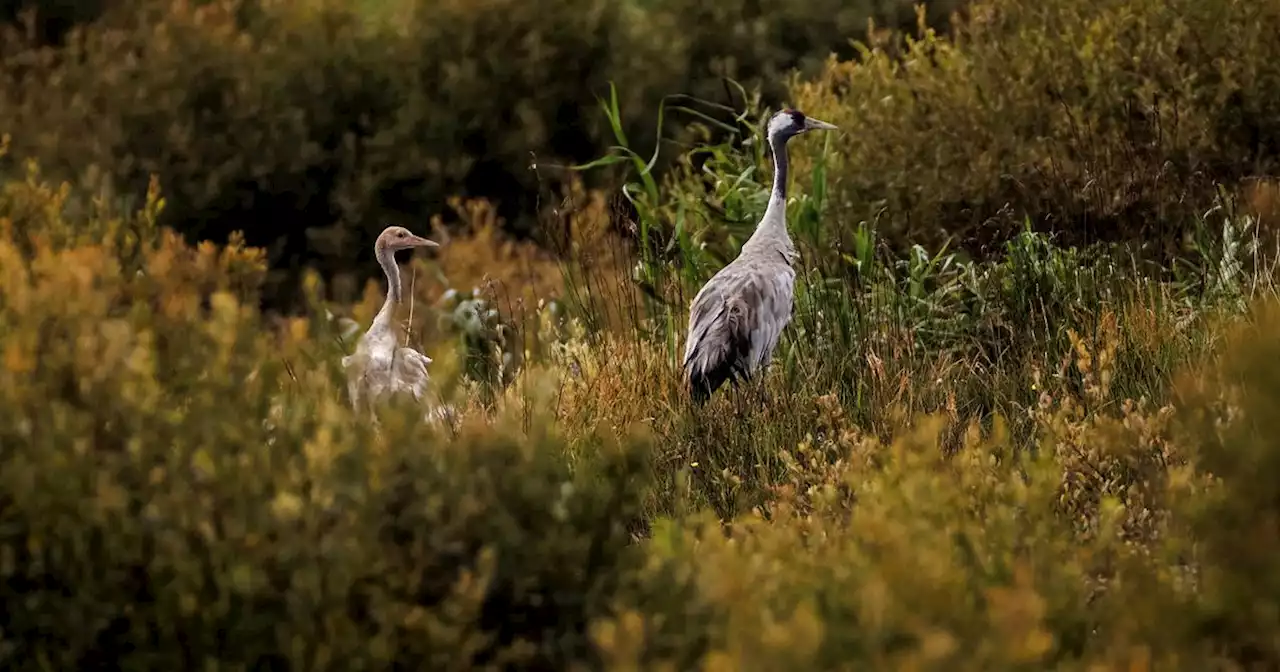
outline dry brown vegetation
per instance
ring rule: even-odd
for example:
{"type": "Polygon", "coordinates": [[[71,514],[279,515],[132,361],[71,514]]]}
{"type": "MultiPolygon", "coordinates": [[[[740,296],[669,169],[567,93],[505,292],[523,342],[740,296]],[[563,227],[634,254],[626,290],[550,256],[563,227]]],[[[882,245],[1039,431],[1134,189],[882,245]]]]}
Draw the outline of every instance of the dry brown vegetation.
{"type": "MultiPolygon", "coordinates": [[[[393,47],[342,27],[342,6],[278,3],[281,36],[248,41],[221,4],[194,5],[134,27],[97,27],[66,53],[121,58],[147,100],[99,99],[111,81],[81,64],[29,63],[22,67],[80,73],[39,99],[8,69],[0,123],[14,123],[13,145],[0,151],[0,657],[7,670],[109,665],[132,669],[625,669],[1254,670],[1280,667],[1277,506],[1280,314],[1265,181],[1276,132],[1274,9],[1266,4],[1216,0],[1213,22],[1190,3],[983,0],[954,38],[888,44],[793,84],[791,97],[849,132],[797,146],[790,223],[802,252],[795,315],[764,384],[769,404],[732,389],[695,408],[677,368],[688,296],[738,246],[765,204],[767,162],[753,136],[768,108],[749,99],[742,125],[705,139],[654,180],[628,175],[631,204],[571,179],[540,201],[536,243],[506,238],[501,208],[467,193],[445,200],[421,166],[398,173],[459,217],[413,228],[446,242],[439,255],[412,258],[412,344],[431,354],[435,393],[458,410],[455,422],[427,424],[412,404],[388,404],[376,426],[348,409],[338,361],[352,346],[344,316],[366,325],[382,288],[353,282],[323,264],[304,275],[295,315],[264,315],[262,293],[280,289],[271,267],[287,250],[185,240],[165,223],[212,227],[198,215],[232,192],[241,169],[279,187],[308,184],[308,168],[286,146],[334,129],[294,109],[321,110],[317,96],[366,89],[340,62],[370,63],[393,47]],[[206,118],[182,81],[151,89],[153,57],[171,65],[200,54],[214,83],[280,114],[256,117],[233,104],[206,118]],[[325,53],[329,80],[297,83],[301,109],[280,103],[271,75],[237,69],[262,49],[299,63],[325,53]],[[165,162],[141,163],[124,119],[172,132],[223,159],[161,147],[165,162]],[[1118,122],[1138,103],[1158,118],[1177,101],[1179,133],[1147,137],[1118,122]],[[945,229],[966,237],[979,212],[993,249],[978,259],[932,237],[945,229]],[[1182,245],[1172,261],[1141,246],[1140,223],[1176,230],[1182,245]],[[99,118],[68,108],[38,123],[63,98],[111,108],[99,118]],[[1081,227],[1111,215],[1121,232],[1102,243],[1081,227]],[[329,26],[343,37],[322,49],[310,29],[329,26]],[[205,138],[201,124],[237,120],[205,138]],[[193,123],[159,126],[152,113],[193,123]]],[[[372,231],[385,223],[362,210],[378,191],[354,168],[339,181],[353,220],[372,231]]],[[[392,144],[452,122],[380,111],[409,124],[381,140],[392,144]]],[[[575,15],[560,39],[575,41],[600,14],[575,15]]],[[[574,9],[515,15],[510,32],[574,9]]],[[[348,254],[356,243],[337,229],[315,237],[348,254]]],[[[451,100],[483,78],[453,74],[451,100]]],[[[765,53],[751,67],[766,72],[783,58],[765,53]]],[[[250,224],[280,217],[269,200],[250,224]]]]}

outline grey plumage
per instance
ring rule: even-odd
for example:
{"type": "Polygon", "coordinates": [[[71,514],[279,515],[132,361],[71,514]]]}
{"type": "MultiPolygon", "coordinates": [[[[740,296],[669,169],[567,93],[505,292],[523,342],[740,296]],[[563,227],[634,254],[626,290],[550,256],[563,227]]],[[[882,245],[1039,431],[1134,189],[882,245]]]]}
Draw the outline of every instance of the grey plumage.
{"type": "Polygon", "coordinates": [[[738,257],[715,274],[701,289],[692,302],[683,366],[691,395],[696,402],[703,402],[726,382],[736,383],[753,377],[769,364],[781,334],[791,318],[793,305],[796,251],[786,229],[786,202],[788,159],[786,143],[790,138],[811,130],[832,130],[835,126],[806,116],[798,110],[784,109],[770,119],[767,136],[774,158],[774,183],[767,209],[751,238],[745,243],[738,257]]]}

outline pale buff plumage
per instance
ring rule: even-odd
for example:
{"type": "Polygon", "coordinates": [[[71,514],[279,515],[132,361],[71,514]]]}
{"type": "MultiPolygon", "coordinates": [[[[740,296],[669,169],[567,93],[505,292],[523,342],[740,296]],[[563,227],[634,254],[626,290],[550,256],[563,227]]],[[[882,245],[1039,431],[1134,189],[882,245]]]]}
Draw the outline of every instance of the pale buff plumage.
{"type": "Polygon", "coordinates": [[[402,292],[399,269],[394,257],[394,251],[418,247],[438,247],[436,242],[418,236],[399,226],[391,226],[382,231],[375,244],[375,255],[387,278],[388,290],[384,303],[367,332],[359,338],[354,354],[342,358],[342,365],[347,374],[349,395],[353,408],[359,411],[363,405],[370,410],[376,401],[392,394],[407,392],[419,401],[423,400],[429,380],[427,368],[432,359],[412,348],[400,345],[394,317],[395,308],[400,302],[402,292]]]}

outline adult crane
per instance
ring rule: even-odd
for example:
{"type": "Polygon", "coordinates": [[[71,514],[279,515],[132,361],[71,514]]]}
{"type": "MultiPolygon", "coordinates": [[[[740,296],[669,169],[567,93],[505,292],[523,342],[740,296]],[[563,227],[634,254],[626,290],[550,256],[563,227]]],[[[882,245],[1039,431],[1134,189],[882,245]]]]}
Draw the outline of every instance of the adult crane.
{"type": "Polygon", "coordinates": [[[387,277],[388,289],[383,305],[374,318],[368,331],[359,338],[355,352],[351,355],[343,357],[341,363],[348,376],[348,391],[352,407],[359,411],[362,404],[372,407],[373,402],[385,395],[400,392],[407,392],[421,402],[428,382],[427,365],[432,362],[431,358],[409,347],[399,345],[393,317],[395,309],[401,300],[402,291],[399,268],[393,255],[398,250],[422,247],[438,247],[438,243],[418,236],[399,226],[388,226],[375,241],[375,257],[387,277]]]}
{"type": "Polygon", "coordinates": [[[756,375],[769,364],[780,335],[792,316],[795,274],[793,266],[798,254],[786,228],[786,201],[788,170],[787,142],[793,137],[813,130],[835,130],[837,126],[809,117],[796,109],[784,109],[772,115],[767,128],[767,139],[774,158],[773,188],[766,210],[752,235],[743,245],[739,256],[714,275],[699,291],[692,302],[683,365],[691,396],[696,403],[702,404],[727,381],[735,385],[756,375]]]}

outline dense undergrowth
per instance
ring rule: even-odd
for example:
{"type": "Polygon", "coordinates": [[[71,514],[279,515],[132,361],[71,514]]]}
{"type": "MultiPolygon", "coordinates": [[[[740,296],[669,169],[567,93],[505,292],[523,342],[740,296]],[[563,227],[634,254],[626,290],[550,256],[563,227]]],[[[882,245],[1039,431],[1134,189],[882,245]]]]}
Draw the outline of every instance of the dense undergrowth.
{"type": "MultiPolygon", "coordinates": [[[[104,4],[109,12],[65,36],[63,48],[35,47],[11,30],[0,39],[0,127],[13,134],[17,153],[39,159],[49,174],[75,183],[104,172],[125,195],[142,193],[152,173],[161,174],[170,201],[162,222],[192,239],[224,240],[236,229],[268,254],[269,275],[262,299],[273,307],[297,307],[297,280],[307,266],[321,271],[337,298],[348,301],[376,270],[367,250],[382,225],[423,223],[434,215],[459,226],[466,215],[449,206],[453,197],[490,199],[508,232],[532,234],[574,176],[563,166],[595,157],[617,139],[595,105],[616,81],[626,142],[646,156],[657,147],[657,171],[668,174],[702,133],[744,132],[733,113],[753,105],[722,76],[765,88],[766,103],[788,102],[843,127],[830,156],[829,215],[839,221],[876,221],[885,241],[901,253],[917,242],[935,250],[948,238],[972,254],[997,254],[1025,223],[1075,245],[1102,239],[1143,244],[1169,264],[1195,215],[1211,205],[1215,186],[1273,173],[1280,144],[1280,54],[1271,36],[1280,31],[1276,3],[1223,0],[1169,3],[1135,0],[1027,2],[927,2],[922,23],[950,36],[947,40],[917,26],[908,3],[571,0],[546,8],[513,1],[398,0],[382,3],[318,0],[126,0],[104,4]],[[669,110],[661,130],[652,115],[664,99],[669,110]],[[694,108],[716,122],[687,125],[699,119],[676,107],[694,108]],[[947,17],[958,8],[968,17],[953,28],[947,17]],[[794,65],[810,77],[788,83],[794,65]]],[[[671,208],[715,189],[677,174],[686,189],[663,203],[671,208]]],[[[589,186],[611,187],[608,173],[592,172],[589,186]]],[[[848,247],[852,228],[828,231],[848,247]]],[[[804,172],[810,160],[801,148],[795,167],[804,172]]]]}
{"type": "MultiPolygon", "coordinates": [[[[0,497],[5,603],[0,651],[17,668],[81,666],[105,660],[136,670],[209,665],[347,669],[399,665],[768,669],[782,666],[980,669],[1119,667],[1238,668],[1274,664],[1277,593],[1266,577],[1276,549],[1270,401],[1280,394],[1272,335],[1280,320],[1247,216],[1208,212],[1202,225],[1218,237],[1180,284],[1143,279],[1123,270],[1105,282],[1074,253],[1027,233],[1001,263],[869,254],[860,291],[846,294],[808,284],[765,406],[728,394],[697,410],[686,401],[663,340],[644,330],[585,330],[591,304],[543,304],[519,340],[526,348],[508,386],[468,373],[466,360],[499,357],[489,346],[431,344],[439,392],[461,410],[455,425],[424,425],[416,408],[387,407],[378,430],[348,411],[336,362],[346,345],[311,279],[311,315],[268,325],[253,306],[264,271],[262,253],[239,245],[190,247],[155,223],[164,203],[154,188],[140,212],[115,212],[103,201],[44,182],[35,171],[0,195],[3,486],[0,497]],[[1001,356],[983,358],[1010,331],[1001,356]],[[946,304],[959,293],[978,309],[946,304]]],[[[418,306],[419,333],[448,337],[452,304],[418,306]]],[[[645,305],[636,289],[617,303],[640,324],[645,305]]]]}
{"type": "MultiPolygon", "coordinates": [[[[860,165],[856,134],[797,138],[790,227],[801,251],[796,310],[760,396],[728,389],[702,408],[690,404],[677,371],[688,298],[743,242],[769,191],[757,132],[767,107],[748,99],[736,131],[693,147],[664,178],[632,172],[630,240],[618,240],[618,212],[604,195],[570,182],[541,217],[545,251],[501,238],[499,211],[483,200],[452,200],[466,225],[434,255],[406,258],[409,340],[433,357],[434,395],[457,411],[448,422],[421,423],[422,408],[390,403],[376,425],[349,410],[338,362],[382,300],[376,285],[354,306],[329,300],[334,279],[308,272],[293,317],[260,312],[272,253],[243,242],[192,244],[164,225],[171,208],[163,170],[136,199],[101,174],[72,185],[46,175],[27,153],[0,151],[9,171],[0,185],[0,654],[5,669],[351,669],[513,667],[541,669],[1272,669],[1280,665],[1280,589],[1271,570],[1280,551],[1275,404],[1280,395],[1278,253],[1254,191],[1236,179],[1148,183],[1160,220],[1184,235],[1172,263],[1131,240],[1083,240],[1027,201],[1008,198],[1016,222],[993,253],[974,256],[943,238],[902,245],[903,223],[956,224],[932,205],[944,199],[914,166],[860,165]],[[867,215],[864,190],[891,192],[915,194],[867,215]]],[[[860,67],[832,64],[826,78],[794,85],[795,95],[848,127],[869,103],[840,93],[832,72],[867,78],[889,66],[873,57],[860,67]]],[[[1098,134],[1087,143],[1053,135],[1056,151],[1123,152],[1123,135],[1098,134]]],[[[906,141],[896,160],[935,164],[939,182],[956,167],[906,141]]],[[[1173,19],[1137,0],[1123,12],[1143,31],[1173,19]]],[[[957,64],[983,47],[927,38],[928,49],[957,64]]],[[[898,74],[905,92],[927,99],[940,80],[898,74]]],[[[993,166],[1035,172],[1036,157],[989,155],[993,166]]],[[[1017,7],[998,0],[979,6],[989,27],[1017,7]]],[[[1077,209],[1066,180],[1042,202],[1077,209]]],[[[1219,138],[1169,152],[1225,152],[1219,138]]],[[[1011,108],[992,104],[981,117],[992,130],[1011,108]]],[[[1019,37],[1041,46],[1046,24],[1030,23],[1019,37]]],[[[906,73],[924,68],[923,53],[906,52],[906,73]]],[[[924,130],[944,122],[899,111],[924,130]]],[[[1218,27],[1246,25],[1229,11],[1218,27]]],[[[606,126],[626,107],[607,104],[606,126]]]]}
{"type": "MultiPolygon", "coordinates": [[[[870,18],[890,29],[915,25],[910,4],[821,0],[763,3],[746,0],[568,0],[547,4],[510,0],[214,0],[114,0],[97,5],[101,15],[60,36],[61,47],[52,47],[2,22],[14,13],[9,0],[0,4],[0,128],[12,133],[16,152],[39,159],[49,173],[77,184],[96,165],[126,194],[141,193],[153,172],[163,176],[169,201],[163,222],[193,240],[223,240],[237,229],[268,254],[269,275],[262,299],[275,308],[297,308],[298,281],[306,267],[365,281],[376,267],[367,251],[384,224],[421,224],[437,214],[454,224],[464,215],[448,207],[450,197],[488,198],[501,213],[506,231],[527,236],[569,172],[550,168],[588,159],[606,148],[613,138],[594,107],[611,80],[624,81],[627,108],[650,110],[674,91],[728,103],[722,76],[761,85],[775,98],[785,94],[787,72],[796,66],[817,72],[828,53],[854,54],[848,38],[861,36],[870,18]]],[[[58,20],[93,18],[93,3],[17,0],[58,20]]],[[[629,136],[647,146],[657,141],[651,120],[635,118],[625,124],[629,136]]],[[[955,0],[930,1],[933,24],[945,26],[955,0]]]]}

